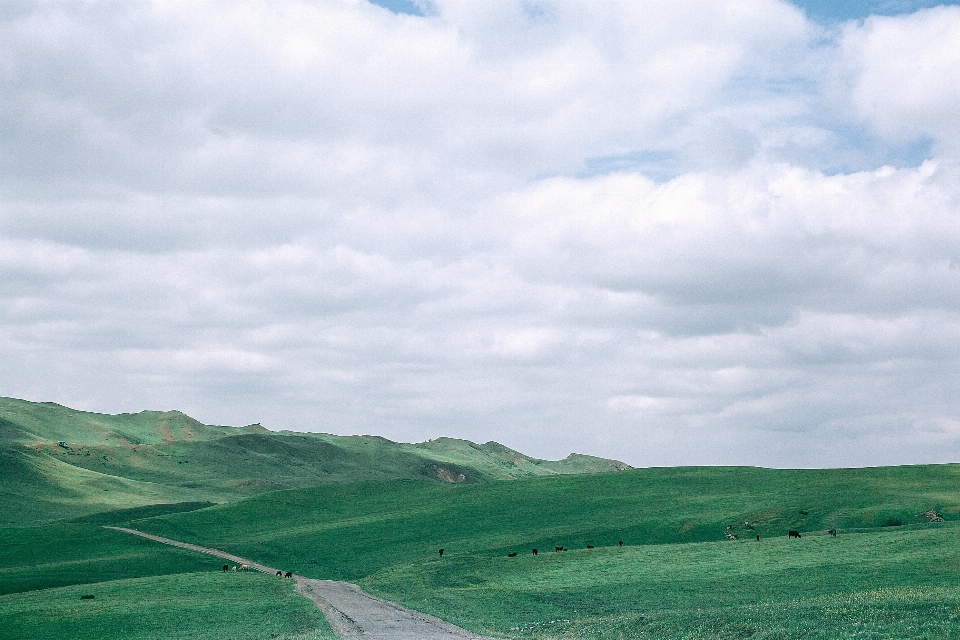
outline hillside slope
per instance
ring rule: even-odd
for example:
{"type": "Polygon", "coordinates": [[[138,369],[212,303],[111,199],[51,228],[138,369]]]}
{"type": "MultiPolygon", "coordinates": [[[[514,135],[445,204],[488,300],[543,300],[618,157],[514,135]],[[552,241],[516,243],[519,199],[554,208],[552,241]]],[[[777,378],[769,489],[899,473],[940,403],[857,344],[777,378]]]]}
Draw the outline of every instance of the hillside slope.
{"type": "Polygon", "coordinates": [[[844,535],[856,531],[901,530],[940,526],[929,513],[948,523],[960,521],[960,464],[849,469],[787,470],[740,467],[695,467],[635,469],[625,473],[534,477],[514,481],[452,486],[418,480],[399,480],[316,487],[271,493],[201,510],[142,519],[130,526],[144,531],[197,544],[216,545],[268,563],[291,566],[300,573],[356,581],[393,565],[437,559],[437,549],[445,547],[444,561],[462,556],[503,557],[508,553],[530,554],[531,549],[606,547],[684,543],[750,541],[785,536],[788,530],[802,531],[804,541],[838,528],[844,535]]]}
{"type": "Polygon", "coordinates": [[[293,432],[272,432],[257,424],[240,427],[205,425],[178,411],[109,415],[79,411],[51,403],[38,403],[0,397],[0,518],[0,525],[30,524],[152,504],[182,502],[226,502],[268,491],[361,481],[421,478],[454,485],[531,476],[605,472],[630,469],[627,465],[616,461],[574,454],[561,461],[538,460],[492,442],[480,445],[468,441],[445,438],[417,444],[396,443],[378,436],[346,436],[293,432]]]}

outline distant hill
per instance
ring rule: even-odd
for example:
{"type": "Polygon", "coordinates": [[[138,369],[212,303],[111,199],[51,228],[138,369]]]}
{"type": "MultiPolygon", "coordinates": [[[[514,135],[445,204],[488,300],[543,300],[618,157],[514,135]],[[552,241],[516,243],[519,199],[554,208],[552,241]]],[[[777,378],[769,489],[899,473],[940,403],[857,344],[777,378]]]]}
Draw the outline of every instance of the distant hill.
{"type": "Polygon", "coordinates": [[[108,415],[75,410],[56,404],[0,397],[0,525],[31,524],[157,504],[223,502],[275,490],[372,480],[423,478],[453,484],[536,476],[624,471],[631,467],[621,462],[573,453],[559,462],[535,459],[493,442],[480,445],[464,440],[441,438],[418,444],[397,443],[378,436],[342,436],[284,431],[274,433],[257,424],[240,427],[205,425],[178,411],[108,415]]]}

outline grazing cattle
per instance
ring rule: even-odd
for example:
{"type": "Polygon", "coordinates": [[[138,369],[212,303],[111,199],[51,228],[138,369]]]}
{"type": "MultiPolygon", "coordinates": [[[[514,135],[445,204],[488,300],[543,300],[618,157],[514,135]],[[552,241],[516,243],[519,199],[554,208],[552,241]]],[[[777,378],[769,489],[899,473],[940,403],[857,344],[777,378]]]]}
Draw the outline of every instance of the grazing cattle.
{"type": "Polygon", "coordinates": [[[566,551],[565,547],[561,546],[555,546],[555,552],[566,551]]]}
{"type": "Polygon", "coordinates": [[[229,570],[229,565],[225,564],[224,566],[223,564],[223,572],[228,572],[229,570]]]}
{"type": "Polygon", "coordinates": [[[758,533],[756,536],[756,541],[760,541],[760,536],[758,533]]]}
{"type": "Polygon", "coordinates": [[[619,546],[622,547],[623,545],[624,544],[622,540],[617,541],[619,542],[619,546]]]}
{"type": "Polygon", "coordinates": [[[832,536],[832,537],[836,537],[837,536],[837,532],[836,529],[832,529],[828,531],[828,534],[832,536]]]}
{"type": "Polygon", "coordinates": [[[240,570],[243,571],[249,571],[249,566],[245,564],[243,564],[240,566],[240,570]]]}
{"type": "Polygon", "coordinates": [[[790,530],[788,533],[788,538],[801,538],[801,536],[799,532],[795,530],[790,530]]]}
{"type": "Polygon", "coordinates": [[[519,554],[516,552],[512,552],[508,554],[508,557],[515,557],[519,554]]]}
{"type": "Polygon", "coordinates": [[[280,576],[281,577],[283,576],[283,572],[279,570],[276,572],[276,576],[280,576]]]}
{"type": "Polygon", "coordinates": [[[237,571],[237,565],[236,567],[235,565],[231,567],[231,571],[233,572],[237,571]]]}
{"type": "Polygon", "coordinates": [[[292,578],[293,576],[292,572],[288,571],[285,573],[285,577],[288,578],[292,578]]]}
{"type": "Polygon", "coordinates": [[[538,555],[538,549],[534,548],[533,550],[532,548],[532,555],[538,555]]]}
{"type": "Polygon", "coordinates": [[[444,553],[444,549],[442,548],[440,549],[439,550],[439,556],[442,557],[444,553]]]}
{"type": "Polygon", "coordinates": [[[586,545],[586,548],[589,549],[593,549],[594,547],[594,545],[586,545]]]}

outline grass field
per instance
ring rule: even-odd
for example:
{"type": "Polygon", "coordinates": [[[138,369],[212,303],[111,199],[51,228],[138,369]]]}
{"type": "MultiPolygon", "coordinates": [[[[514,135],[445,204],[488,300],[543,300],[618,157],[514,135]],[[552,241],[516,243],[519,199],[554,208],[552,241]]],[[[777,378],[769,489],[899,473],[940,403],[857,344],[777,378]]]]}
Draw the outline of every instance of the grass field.
{"type": "Polygon", "coordinates": [[[129,578],[202,571],[215,571],[223,565],[218,559],[172,547],[158,545],[147,540],[89,524],[56,524],[44,526],[19,528],[0,528],[0,594],[4,594],[129,578]]]}
{"type": "Polygon", "coordinates": [[[417,444],[396,443],[380,437],[272,432],[256,424],[238,428],[203,424],[177,411],[111,415],[82,412],[51,403],[34,403],[0,396],[0,508],[0,527],[38,524],[119,509],[178,502],[227,502],[266,492],[301,487],[382,479],[416,478],[451,484],[480,482],[504,478],[623,470],[628,467],[619,462],[574,454],[561,461],[537,460],[492,442],[481,445],[448,437],[417,444]]]}
{"type": "Polygon", "coordinates": [[[64,523],[33,527],[0,529],[0,638],[19,638],[118,638],[250,638],[327,639],[335,637],[313,603],[293,592],[293,582],[251,572],[223,574],[221,559],[172,547],[86,523],[64,523]],[[80,595],[95,595],[93,600],[82,600],[80,595]]]}
{"type": "Polygon", "coordinates": [[[960,468],[950,465],[867,469],[790,471],[747,468],[645,469],[616,474],[537,478],[454,487],[421,481],[370,482],[278,492],[203,510],[140,520],[138,528],[180,539],[216,545],[312,576],[356,580],[375,593],[491,635],[516,638],[708,638],[959,637],[960,572],[960,468]],[[927,511],[942,513],[947,523],[928,523],[927,511]],[[558,544],[571,550],[530,555],[530,549],[551,550],[558,544]],[[787,540],[788,528],[805,532],[802,540],[787,540]],[[841,530],[835,539],[824,534],[829,527],[841,530]]]}
{"type": "Polygon", "coordinates": [[[224,550],[311,577],[353,580],[371,591],[492,636],[522,640],[670,638],[960,638],[960,465],[818,470],[775,470],[751,468],[670,468],[564,475],[571,471],[619,470],[615,463],[588,457],[550,463],[528,458],[497,445],[445,439],[405,446],[378,438],[264,433],[261,428],[206,427],[176,412],[106,416],[0,399],[0,500],[4,521],[25,525],[0,528],[0,636],[15,638],[332,638],[315,605],[292,591],[292,582],[255,574],[221,574],[222,561],[98,527],[103,524],[123,525],[224,550]],[[46,428],[43,436],[75,434],[84,443],[28,441],[46,428]],[[785,538],[790,528],[803,532],[800,541],[785,538]],[[44,427],[44,411],[57,418],[44,427]]]}
{"type": "Polygon", "coordinates": [[[637,470],[620,473],[549,477],[456,486],[414,480],[347,484],[277,492],[203,510],[142,520],[137,526],[146,531],[191,542],[220,545],[267,562],[289,565],[302,574],[352,580],[361,579],[392,565],[432,559],[443,546],[449,558],[460,555],[498,557],[509,552],[528,553],[531,548],[550,549],[559,544],[570,549],[611,546],[621,539],[629,546],[726,540],[727,532],[745,538],[783,536],[789,528],[804,531],[871,529],[927,523],[923,511],[936,510],[949,520],[960,517],[960,466],[936,466],[794,471],[747,468],[674,468],[637,470]]]}
{"type": "Polygon", "coordinates": [[[203,572],[136,578],[41,590],[0,596],[0,621],[4,621],[1,636],[8,640],[47,640],[53,638],[95,638],[103,640],[205,639],[214,640],[261,640],[267,638],[291,640],[330,640],[335,638],[321,613],[313,603],[294,592],[294,582],[256,573],[231,573],[203,572]],[[84,595],[93,595],[95,599],[80,599],[84,595]]]}
{"type": "Polygon", "coordinates": [[[782,537],[763,540],[598,548],[534,556],[487,558],[470,555],[388,568],[362,581],[364,587],[384,597],[399,601],[478,631],[517,638],[687,638],[752,637],[766,638],[911,637],[943,638],[960,636],[960,527],[929,524],[912,530],[893,529],[837,536],[806,536],[800,541],[782,537]]]}

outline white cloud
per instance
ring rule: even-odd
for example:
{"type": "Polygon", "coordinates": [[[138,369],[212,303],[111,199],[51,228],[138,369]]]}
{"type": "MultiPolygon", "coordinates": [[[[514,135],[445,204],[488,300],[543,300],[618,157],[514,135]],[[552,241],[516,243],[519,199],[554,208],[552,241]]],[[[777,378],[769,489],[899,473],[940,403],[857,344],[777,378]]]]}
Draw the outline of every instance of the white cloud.
{"type": "Polygon", "coordinates": [[[928,136],[955,155],[960,147],[960,48],[956,44],[960,39],[960,6],[941,6],[898,17],[871,17],[862,24],[848,24],[840,41],[840,55],[849,75],[851,102],[858,115],[870,123],[885,136],[898,139],[928,136]]]}
{"type": "Polygon", "coordinates": [[[960,371],[960,197],[955,124],[953,7],[852,23],[827,33],[785,2],[477,3],[439,2],[427,17],[397,15],[359,0],[313,3],[37,5],[0,23],[0,343],[2,393],[108,411],[177,407],[210,422],[376,433],[414,441],[444,435],[497,440],[537,455],[562,456],[572,450],[618,457],[632,463],[869,464],[956,460],[955,394],[949,383],[960,371]],[[913,140],[934,138],[933,151],[913,162],[913,140]]]}

